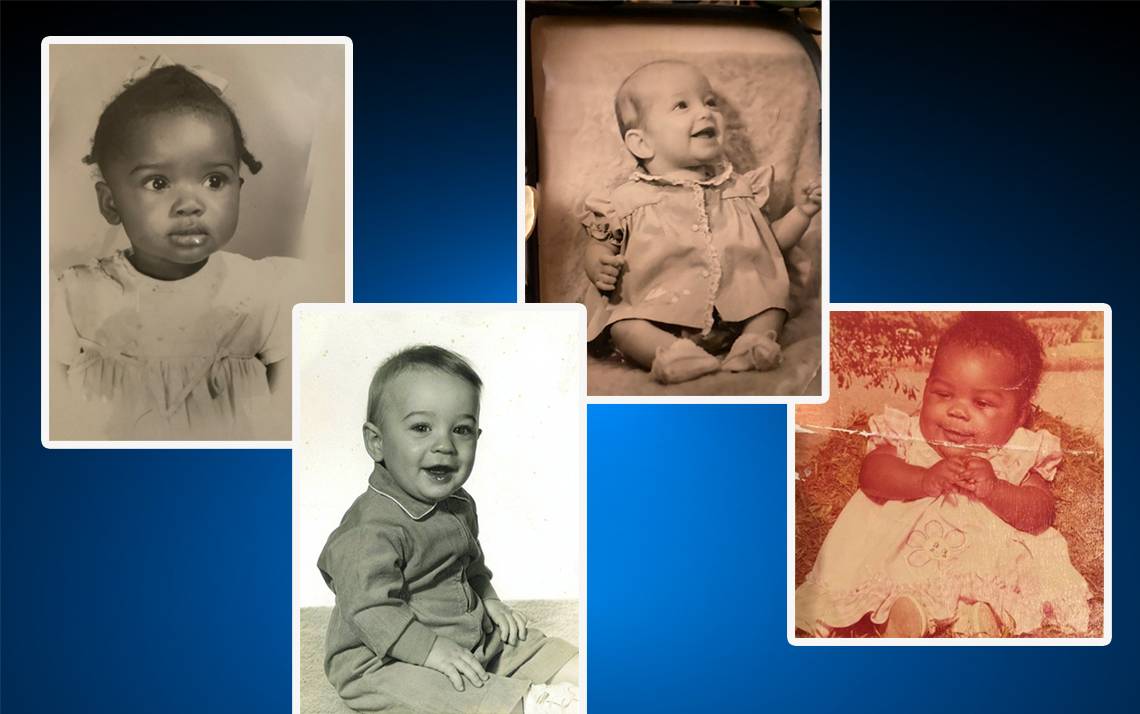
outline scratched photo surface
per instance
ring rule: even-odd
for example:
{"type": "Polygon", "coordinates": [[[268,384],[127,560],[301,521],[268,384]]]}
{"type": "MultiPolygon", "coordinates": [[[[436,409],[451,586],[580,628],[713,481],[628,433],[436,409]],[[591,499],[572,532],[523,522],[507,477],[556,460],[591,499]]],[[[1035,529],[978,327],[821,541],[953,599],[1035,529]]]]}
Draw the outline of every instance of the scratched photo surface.
{"type": "MultiPolygon", "coordinates": [[[[536,233],[529,239],[538,243],[539,300],[543,302],[583,302],[589,307],[596,296],[585,272],[586,218],[637,172],[644,172],[624,142],[615,114],[615,96],[627,77],[649,63],[673,60],[697,69],[711,84],[723,122],[721,167],[728,165],[766,196],[761,209],[770,224],[794,210],[799,192],[821,179],[822,97],[814,44],[785,25],[773,24],[640,20],[604,21],[588,18],[540,17],[532,24],[531,58],[539,170],[536,233]]],[[[820,394],[823,213],[813,216],[799,241],[780,257],[789,281],[788,314],[777,339],[784,355],[779,367],[767,371],[715,372],[685,382],[664,384],[613,348],[605,332],[591,340],[587,387],[589,395],[747,395],[808,396],[820,394]]],[[[699,273],[700,288],[676,277],[662,279],[644,298],[682,305],[705,291],[711,270],[699,273]]],[[[692,239],[695,218],[683,221],[682,238],[692,239]]],[[[723,268],[722,286],[732,282],[730,266],[723,268]]],[[[718,231],[718,213],[714,206],[710,230],[718,231]]],[[[721,359],[727,349],[707,348],[721,359]]],[[[703,243],[690,256],[704,253],[703,243]]],[[[632,244],[626,257],[639,252],[632,244]]]]}
{"type": "Polygon", "coordinates": [[[799,637],[1104,637],[1105,321],[1102,312],[1027,312],[1003,314],[1029,329],[1024,340],[1006,348],[987,347],[986,325],[957,340],[949,337],[951,327],[970,317],[995,313],[832,311],[831,316],[831,398],[826,404],[795,406],[794,554],[795,634],[799,637]],[[926,470],[941,461],[987,467],[1008,487],[1038,488],[1053,497],[1043,516],[994,504],[994,489],[982,497],[967,467],[937,494],[885,495],[866,473],[865,456],[874,449],[926,470]],[[1022,406],[1020,386],[1033,383],[1032,346],[1039,345],[1043,359],[1037,388],[1022,406]],[[909,612],[911,630],[887,630],[893,616],[897,627],[909,612]],[[1004,398],[978,390],[995,385],[1006,390],[1004,398]],[[998,412],[1012,408],[1010,423],[998,412]]]}

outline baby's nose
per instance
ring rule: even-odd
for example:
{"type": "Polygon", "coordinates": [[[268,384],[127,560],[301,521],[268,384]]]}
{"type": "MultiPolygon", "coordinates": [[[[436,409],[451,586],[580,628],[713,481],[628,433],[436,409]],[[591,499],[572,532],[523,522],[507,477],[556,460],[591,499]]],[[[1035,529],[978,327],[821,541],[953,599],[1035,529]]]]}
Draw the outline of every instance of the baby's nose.
{"type": "Polygon", "coordinates": [[[200,215],[203,211],[205,207],[193,192],[184,192],[177,197],[172,207],[172,212],[177,216],[200,215]]]}
{"type": "Polygon", "coordinates": [[[451,438],[450,434],[446,434],[437,440],[433,447],[434,451],[442,453],[455,453],[456,450],[451,438]]]}

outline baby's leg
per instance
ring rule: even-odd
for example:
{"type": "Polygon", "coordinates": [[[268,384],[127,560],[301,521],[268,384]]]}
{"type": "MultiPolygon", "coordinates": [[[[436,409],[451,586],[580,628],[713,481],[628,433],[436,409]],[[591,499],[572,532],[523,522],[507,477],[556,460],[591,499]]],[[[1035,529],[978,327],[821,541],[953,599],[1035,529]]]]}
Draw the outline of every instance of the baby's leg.
{"type": "Polygon", "coordinates": [[[377,668],[371,668],[358,677],[338,687],[338,692],[345,704],[355,711],[364,714],[396,712],[431,712],[439,714],[470,714],[476,712],[511,712],[525,697],[531,687],[528,682],[493,674],[480,688],[466,681],[464,691],[457,691],[445,675],[425,667],[399,662],[392,662],[377,668]]]}
{"type": "Polygon", "coordinates": [[[578,682],[578,656],[576,655],[571,659],[547,682],[551,684],[568,683],[577,686],[578,682]]]}
{"type": "Polygon", "coordinates": [[[764,371],[773,369],[781,363],[782,357],[777,339],[788,314],[780,308],[770,308],[749,319],[745,324],[741,334],[734,343],[722,366],[725,371],[743,371],[754,370],[764,371]]]}
{"type": "Polygon", "coordinates": [[[883,633],[883,637],[924,637],[927,627],[925,614],[919,604],[912,598],[905,596],[898,598],[891,607],[883,633]]]}
{"type": "Polygon", "coordinates": [[[666,384],[683,382],[720,370],[720,361],[690,341],[677,337],[645,320],[629,319],[614,323],[610,329],[614,345],[626,356],[644,368],[649,369],[656,380],[666,384]]]}
{"type": "Polygon", "coordinates": [[[744,326],[742,336],[745,334],[755,334],[764,335],[770,332],[774,332],[778,335],[782,329],[787,317],[787,312],[779,308],[772,308],[762,312],[748,320],[744,326]]]}
{"type": "Polygon", "coordinates": [[[645,320],[637,319],[628,319],[616,322],[610,328],[611,336],[615,346],[628,358],[647,370],[651,368],[658,351],[666,348],[679,338],[645,320]]]}

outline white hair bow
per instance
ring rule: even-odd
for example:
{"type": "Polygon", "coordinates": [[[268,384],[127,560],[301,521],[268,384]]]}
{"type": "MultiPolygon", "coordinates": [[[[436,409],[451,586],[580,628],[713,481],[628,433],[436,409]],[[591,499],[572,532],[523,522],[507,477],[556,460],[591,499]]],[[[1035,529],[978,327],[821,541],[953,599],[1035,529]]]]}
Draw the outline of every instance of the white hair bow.
{"type": "MultiPolygon", "coordinates": [[[[139,58],[141,63],[132,70],[124,84],[128,86],[157,69],[180,64],[164,54],[159,54],[152,59],[143,56],[139,58]]],[[[222,95],[229,84],[228,80],[199,66],[181,65],[209,85],[217,94],[222,95]]]]}

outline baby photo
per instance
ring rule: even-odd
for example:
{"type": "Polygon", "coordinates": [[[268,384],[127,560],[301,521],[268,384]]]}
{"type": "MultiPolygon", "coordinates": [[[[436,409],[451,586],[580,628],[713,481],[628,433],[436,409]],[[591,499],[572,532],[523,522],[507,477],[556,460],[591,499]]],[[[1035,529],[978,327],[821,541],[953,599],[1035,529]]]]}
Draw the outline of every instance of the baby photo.
{"type": "Polygon", "coordinates": [[[46,177],[43,234],[44,444],[114,446],[132,443],[286,441],[290,436],[290,314],[294,303],[345,300],[346,182],[346,79],[351,47],[346,38],[267,44],[75,44],[67,38],[48,38],[42,47],[47,111],[42,123],[46,177]]]}
{"type": "Polygon", "coordinates": [[[819,46],[791,14],[772,14],[757,22],[679,22],[647,19],[597,22],[589,18],[538,17],[531,23],[530,54],[537,155],[537,230],[527,241],[537,243],[538,300],[545,302],[581,301],[588,309],[588,391],[591,396],[701,395],[819,397],[821,393],[822,178],[821,151],[822,127],[819,46]]]}
{"type": "Polygon", "coordinates": [[[294,592],[299,678],[295,691],[302,714],[349,714],[353,712],[551,714],[585,711],[585,682],[579,680],[579,647],[584,660],[584,623],[578,616],[584,581],[584,312],[580,306],[303,306],[295,311],[297,409],[294,458],[294,592]]]}
{"type": "Polygon", "coordinates": [[[1038,306],[1020,311],[912,312],[864,311],[831,305],[831,398],[826,404],[796,406],[794,429],[794,574],[789,638],[799,644],[815,638],[849,638],[854,645],[876,638],[938,638],[943,645],[964,638],[1044,638],[1058,642],[1105,644],[1111,638],[1106,569],[1110,534],[1106,533],[1106,454],[1111,445],[1106,402],[1109,387],[1110,313],[1101,305],[1075,311],[1038,306]]]}

